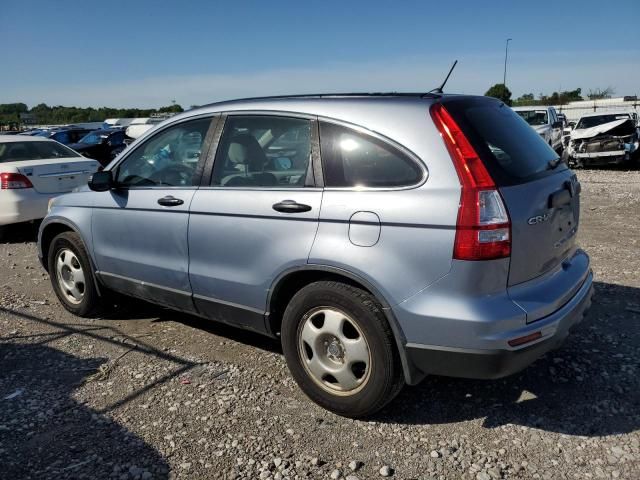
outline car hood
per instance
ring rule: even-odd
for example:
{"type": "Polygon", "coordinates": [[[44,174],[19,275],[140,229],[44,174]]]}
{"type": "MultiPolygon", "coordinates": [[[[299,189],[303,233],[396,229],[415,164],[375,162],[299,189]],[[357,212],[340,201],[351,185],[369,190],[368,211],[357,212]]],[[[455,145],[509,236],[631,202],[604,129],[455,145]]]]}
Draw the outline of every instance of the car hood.
{"type": "Polygon", "coordinates": [[[599,134],[605,133],[618,127],[626,122],[631,121],[628,119],[620,119],[593,127],[584,129],[574,129],[571,133],[571,139],[575,140],[578,139],[590,138],[595,136],[599,134]]]}

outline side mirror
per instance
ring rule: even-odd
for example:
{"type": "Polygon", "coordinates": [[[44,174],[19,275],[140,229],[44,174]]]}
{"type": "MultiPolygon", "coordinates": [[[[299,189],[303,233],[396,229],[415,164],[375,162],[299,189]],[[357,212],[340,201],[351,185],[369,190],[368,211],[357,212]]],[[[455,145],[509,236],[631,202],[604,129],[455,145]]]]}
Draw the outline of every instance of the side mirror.
{"type": "Polygon", "coordinates": [[[88,182],[88,186],[92,191],[101,192],[110,190],[114,187],[114,183],[111,171],[96,171],[90,178],[88,182]]]}
{"type": "Polygon", "coordinates": [[[563,128],[563,123],[561,121],[557,121],[552,124],[552,128],[563,128]]]}

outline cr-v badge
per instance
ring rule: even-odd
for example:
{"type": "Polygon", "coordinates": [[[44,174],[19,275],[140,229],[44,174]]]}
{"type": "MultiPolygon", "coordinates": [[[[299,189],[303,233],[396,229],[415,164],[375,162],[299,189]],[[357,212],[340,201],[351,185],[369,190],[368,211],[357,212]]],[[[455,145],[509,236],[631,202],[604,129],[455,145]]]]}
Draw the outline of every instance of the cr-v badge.
{"type": "Polygon", "coordinates": [[[534,225],[542,223],[546,221],[550,218],[552,214],[551,213],[547,213],[543,215],[539,215],[531,217],[526,222],[530,225],[534,225]]]}

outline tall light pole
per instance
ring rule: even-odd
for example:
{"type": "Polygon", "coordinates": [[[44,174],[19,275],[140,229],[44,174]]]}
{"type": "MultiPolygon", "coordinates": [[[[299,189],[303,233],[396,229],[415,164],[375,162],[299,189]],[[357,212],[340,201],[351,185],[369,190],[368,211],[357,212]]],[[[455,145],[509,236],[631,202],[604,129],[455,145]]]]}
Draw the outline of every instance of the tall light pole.
{"type": "Polygon", "coordinates": [[[513,39],[509,38],[506,40],[505,53],[504,69],[503,84],[506,89],[506,78],[507,66],[508,48],[509,42],[513,39]]]}

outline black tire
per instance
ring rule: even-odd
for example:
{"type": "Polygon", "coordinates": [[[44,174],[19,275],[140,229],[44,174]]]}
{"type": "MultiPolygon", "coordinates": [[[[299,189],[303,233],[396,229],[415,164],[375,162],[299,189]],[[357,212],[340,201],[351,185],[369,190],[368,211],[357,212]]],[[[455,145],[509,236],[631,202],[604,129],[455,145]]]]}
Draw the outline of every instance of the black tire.
{"type": "Polygon", "coordinates": [[[90,261],[85,247],[79,235],[74,232],[65,232],[56,236],[52,241],[49,250],[47,262],[50,277],[53,289],[64,308],[75,315],[82,317],[93,317],[100,313],[103,305],[97,290],[90,261]],[[60,252],[65,249],[70,250],[74,253],[81,267],[85,277],[82,300],[77,303],[71,302],[63,291],[58,278],[58,274],[56,268],[56,260],[60,252]]]}
{"type": "Polygon", "coordinates": [[[404,385],[404,378],[393,334],[380,305],[373,296],[359,288],[339,282],[331,281],[319,281],[306,286],[296,293],[285,310],[282,325],[281,338],[285,358],[292,375],[305,394],[317,404],[339,415],[352,418],[360,418],[369,416],[380,410],[396,396],[404,385]],[[364,337],[370,352],[370,365],[366,382],[354,393],[345,395],[329,392],[317,383],[304,365],[298,342],[299,329],[309,318],[313,311],[321,307],[327,307],[341,311],[354,320],[364,337]]]}

